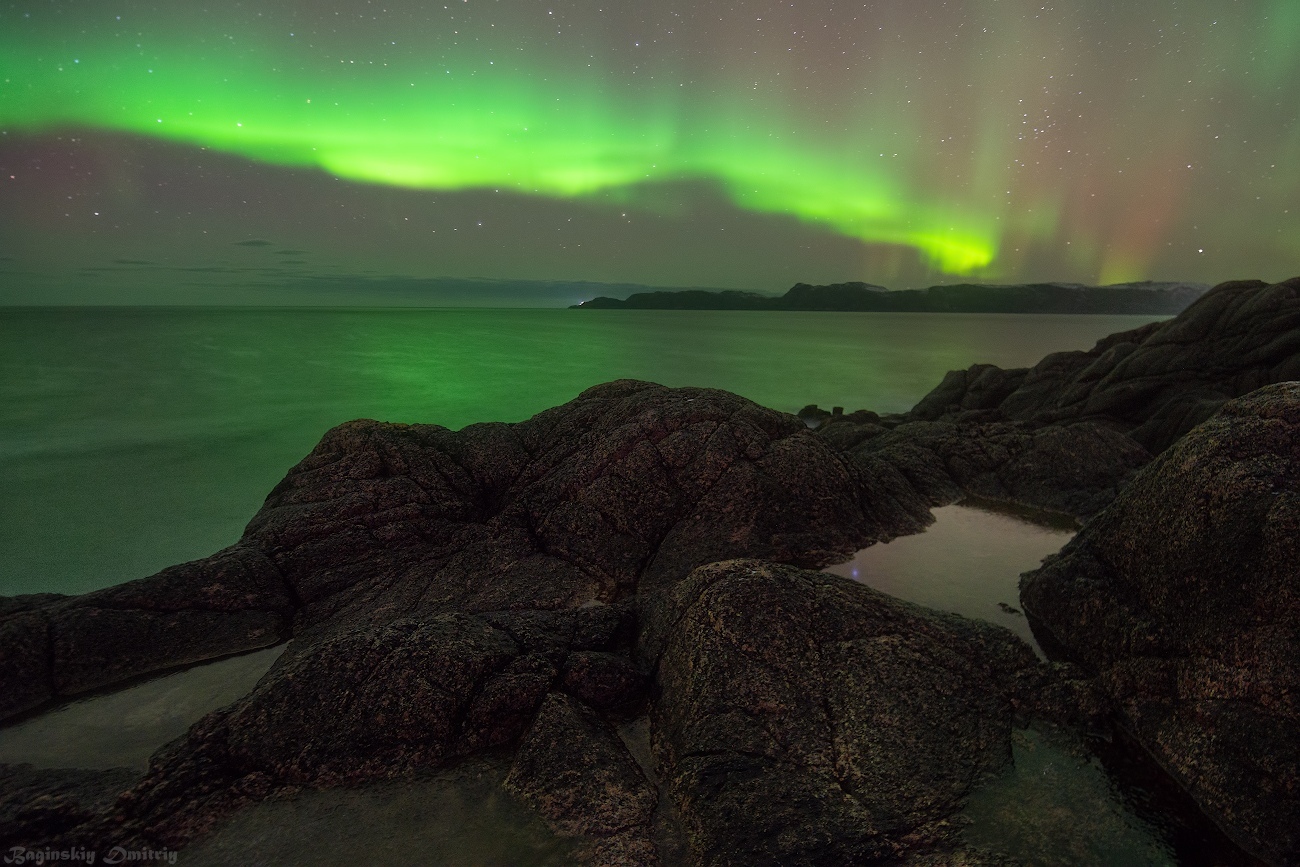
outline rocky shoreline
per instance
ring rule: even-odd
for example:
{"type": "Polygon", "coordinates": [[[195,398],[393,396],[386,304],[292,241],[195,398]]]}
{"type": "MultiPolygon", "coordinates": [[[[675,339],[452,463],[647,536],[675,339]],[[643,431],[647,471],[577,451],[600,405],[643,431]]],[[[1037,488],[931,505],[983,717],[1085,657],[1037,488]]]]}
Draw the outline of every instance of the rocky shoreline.
{"type": "Polygon", "coordinates": [[[145,776],[0,767],[0,845],[186,847],[250,805],[300,790],[403,778],[495,752],[512,762],[505,784],[593,864],[658,864],[665,834],[683,840],[689,864],[1015,863],[964,843],[954,818],[971,791],[1010,762],[1012,727],[1039,720],[1066,727],[1117,728],[1134,739],[1240,848],[1269,864],[1300,863],[1300,690],[1295,682],[1300,653],[1300,429],[1300,375],[1300,281],[1223,283],[1174,319],[1103,339],[1089,352],[1058,353],[1023,371],[981,365],[952,373],[907,415],[833,414],[813,431],[801,420],[720,391],[610,382],[522,423],[446,428],[358,421],[338,426],[273,490],[237,545],[209,557],[91,595],[0,598],[0,720],[150,673],[293,640],[257,688],[155,754],[145,776]],[[1022,598],[1050,664],[1003,628],[919,608],[814,569],[928,524],[930,508],[970,496],[1060,512],[1086,521],[1075,542],[1023,582],[1022,598]],[[650,755],[638,757],[618,732],[630,724],[649,728],[650,755]]]}

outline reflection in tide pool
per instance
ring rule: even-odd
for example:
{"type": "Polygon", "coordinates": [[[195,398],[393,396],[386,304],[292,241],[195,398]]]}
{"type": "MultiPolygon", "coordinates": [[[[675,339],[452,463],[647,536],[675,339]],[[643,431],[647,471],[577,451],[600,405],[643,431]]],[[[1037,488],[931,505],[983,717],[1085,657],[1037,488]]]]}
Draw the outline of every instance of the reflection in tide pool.
{"type": "Polygon", "coordinates": [[[1066,737],[1035,728],[1013,732],[1013,766],[1002,776],[971,795],[963,815],[971,823],[965,830],[966,839],[973,845],[1019,859],[1019,863],[1081,867],[1151,867],[1176,864],[1176,859],[1157,831],[1131,811],[1099,762],[1066,737]]]}
{"type": "MultiPolygon", "coordinates": [[[[976,847],[1025,864],[1082,867],[1150,867],[1176,863],[1162,834],[1133,812],[1108,774],[1076,739],[1036,728],[1013,733],[1013,761],[1004,773],[973,793],[963,814],[966,840],[976,847]]],[[[1042,655],[1018,606],[1019,574],[1037,567],[1043,558],[1058,551],[1075,534],[1068,522],[1053,521],[1044,516],[1019,516],[965,504],[934,509],[935,523],[924,532],[863,549],[850,561],[826,569],[907,601],[1003,625],[1024,639],[1042,655]]]]}
{"type": "Polygon", "coordinates": [[[29,764],[42,768],[105,769],[119,767],[147,768],[148,759],[157,749],[184,734],[189,727],[211,711],[228,705],[250,692],[287,646],[282,645],[176,672],[123,689],[78,700],[0,729],[0,763],[29,764]]]}
{"type": "Polygon", "coordinates": [[[1019,611],[1019,575],[1038,567],[1043,558],[1058,551],[1075,533],[1059,523],[1036,523],[1008,514],[962,505],[934,508],[935,523],[922,533],[903,537],[859,551],[852,560],[828,567],[825,571],[847,577],[906,601],[996,623],[1010,629],[1039,651],[1024,616],[1019,611]]]}

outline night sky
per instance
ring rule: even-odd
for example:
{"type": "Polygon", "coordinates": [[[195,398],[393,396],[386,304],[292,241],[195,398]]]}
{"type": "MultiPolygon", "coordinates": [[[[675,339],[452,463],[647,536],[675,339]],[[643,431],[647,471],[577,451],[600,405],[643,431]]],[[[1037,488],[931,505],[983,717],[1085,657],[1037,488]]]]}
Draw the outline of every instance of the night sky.
{"type": "Polygon", "coordinates": [[[596,2],[592,0],[284,0],[275,3],[109,0],[35,0],[0,4],[0,303],[251,300],[419,295],[434,277],[584,281],[783,290],[793,283],[865,280],[898,288],[970,279],[1002,282],[1281,279],[1300,273],[1300,1],[1284,0],[1093,0],[1068,4],[1006,0],[596,2]]]}

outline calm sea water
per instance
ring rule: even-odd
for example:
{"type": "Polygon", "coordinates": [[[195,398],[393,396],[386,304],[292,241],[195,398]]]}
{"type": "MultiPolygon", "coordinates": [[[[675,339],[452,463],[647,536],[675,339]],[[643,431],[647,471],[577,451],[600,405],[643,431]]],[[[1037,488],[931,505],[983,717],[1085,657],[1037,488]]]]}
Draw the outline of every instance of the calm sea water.
{"type": "Polygon", "coordinates": [[[622,377],[726,389],[790,413],[808,403],[899,412],[910,407],[949,371],[979,362],[1023,367],[1052,351],[1087,348],[1104,335],[1142,325],[1152,317],[545,310],[311,310],[130,308],[0,309],[0,595],[44,591],[82,592],[153,573],[168,565],[206,555],[235,541],[272,486],[335,424],[358,417],[459,427],[478,421],[516,421],[572,398],[594,384],[622,377]]]}

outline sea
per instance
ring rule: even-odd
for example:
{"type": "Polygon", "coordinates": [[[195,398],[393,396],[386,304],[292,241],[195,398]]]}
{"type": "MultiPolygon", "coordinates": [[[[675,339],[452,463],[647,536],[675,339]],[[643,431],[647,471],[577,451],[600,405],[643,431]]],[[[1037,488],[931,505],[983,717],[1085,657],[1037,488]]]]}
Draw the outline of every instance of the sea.
{"type": "MultiPolygon", "coordinates": [[[[204,556],[236,541],[269,490],[335,424],[358,417],[459,427],[479,421],[516,421],[571,399],[594,384],[620,378],[726,389],[783,412],[809,405],[894,412],[909,409],[950,370],[985,361],[1007,367],[1031,365],[1051,352],[1088,348],[1103,336],[1151,322],[1153,317],[1020,315],[430,309],[117,308],[0,308],[0,595],[39,592],[80,593],[150,574],[168,565],[204,556]]],[[[556,867],[574,863],[572,847],[501,790],[509,760],[489,755],[415,779],[323,790],[259,803],[183,853],[186,864],[276,863],[296,867],[354,864],[359,851],[373,864],[409,864],[413,851],[430,864],[556,867]]],[[[1125,751],[1047,727],[1033,726],[1012,732],[1013,763],[970,795],[958,821],[965,842],[1030,863],[1107,867],[1238,864],[1246,861],[1125,751]]],[[[827,570],[921,605],[1000,623],[1038,648],[1018,605],[1017,578],[1072,538],[1074,527],[979,502],[934,509],[935,523],[923,533],[866,549],[827,570]]],[[[0,761],[50,768],[146,768],[152,754],[203,716],[249,692],[284,650],[283,645],[189,668],[67,702],[0,727],[0,761]]],[[[624,742],[649,754],[649,734],[643,718],[619,728],[624,742]]],[[[681,841],[660,841],[665,863],[682,863],[681,841]]]]}
{"type": "Polygon", "coordinates": [[[40,592],[81,593],[151,574],[169,565],[199,558],[235,542],[272,487],[332,426],[357,417],[458,428],[480,421],[517,421],[569,400],[595,384],[622,378],[730,390],[769,408],[794,413],[807,404],[898,413],[911,407],[950,370],[987,362],[1005,367],[1030,366],[1052,351],[1088,349],[1101,337],[1161,318],[1139,316],[472,309],[319,309],[115,307],[10,308],[0,308],[0,596],[40,592]]]}

